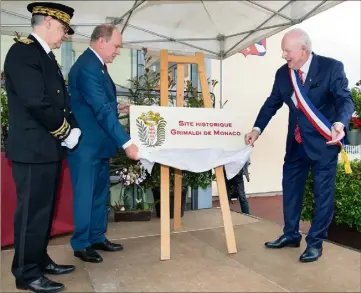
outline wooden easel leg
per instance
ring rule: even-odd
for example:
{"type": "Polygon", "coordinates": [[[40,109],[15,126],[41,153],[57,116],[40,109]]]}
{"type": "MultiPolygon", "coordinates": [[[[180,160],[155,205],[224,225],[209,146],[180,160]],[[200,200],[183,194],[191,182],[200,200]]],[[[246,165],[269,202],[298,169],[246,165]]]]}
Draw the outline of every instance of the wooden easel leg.
{"type": "Polygon", "coordinates": [[[219,198],[220,204],[223,220],[225,234],[228,253],[232,254],[237,252],[234,231],[232,221],[227,194],[224,175],[223,171],[223,167],[218,167],[215,169],[219,198]]]}
{"type": "MultiPolygon", "coordinates": [[[[175,174],[174,197],[174,216],[173,227],[174,231],[180,231],[181,227],[181,215],[182,193],[182,170],[175,169],[175,174]]],[[[184,97],[184,76],[185,68],[184,64],[177,64],[177,88],[176,107],[183,107],[184,97]]]]}
{"type": "MultiPolygon", "coordinates": [[[[161,208],[161,257],[160,255],[161,260],[170,260],[170,221],[169,198],[169,167],[161,165],[160,168],[160,188],[161,196],[160,194],[161,208]]],[[[168,54],[167,50],[162,50],[160,54],[160,106],[168,106],[168,54]]]]}
{"type": "Polygon", "coordinates": [[[161,260],[166,260],[170,259],[170,220],[169,197],[169,167],[161,165],[161,196],[160,194],[161,209],[161,260]]]}
{"type": "MultiPolygon", "coordinates": [[[[223,167],[217,167],[215,170],[219,196],[220,203],[222,214],[227,245],[228,253],[236,253],[237,251],[232,221],[228,200],[223,169],[223,167]]],[[[202,90],[203,96],[204,108],[211,108],[212,104],[206,75],[204,59],[204,54],[196,52],[196,58],[198,66],[199,78],[202,90]]]]}

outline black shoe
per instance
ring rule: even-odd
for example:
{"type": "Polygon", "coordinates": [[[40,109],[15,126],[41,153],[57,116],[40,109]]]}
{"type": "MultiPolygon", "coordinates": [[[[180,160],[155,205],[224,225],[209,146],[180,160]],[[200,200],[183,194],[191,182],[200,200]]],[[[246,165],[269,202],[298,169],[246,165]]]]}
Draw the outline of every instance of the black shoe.
{"type": "Polygon", "coordinates": [[[95,243],[91,245],[92,248],[97,250],[110,251],[118,251],[123,250],[123,246],[120,244],[111,243],[111,242],[106,239],[104,242],[100,243],[95,243]]]}
{"type": "Polygon", "coordinates": [[[86,262],[96,263],[100,263],[104,260],[103,259],[95,250],[90,247],[88,247],[82,250],[74,252],[74,256],[79,258],[86,262]]]}
{"type": "Polygon", "coordinates": [[[303,262],[310,262],[317,261],[319,257],[321,257],[323,248],[318,249],[313,247],[307,247],[303,254],[300,257],[300,261],[303,262]]]}
{"type": "Polygon", "coordinates": [[[71,265],[60,265],[53,263],[51,263],[46,266],[43,271],[44,271],[45,274],[58,275],[66,274],[74,271],[75,270],[75,266],[71,265]]]}
{"type": "Polygon", "coordinates": [[[283,235],[284,236],[279,237],[277,240],[268,242],[265,243],[265,246],[269,248],[274,248],[293,247],[300,247],[300,241],[302,240],[295,240],[287,237],[283,235]]]}
{"type": "Polygon", "coordinates": [[[63,284],[52,281],[45,277],[41,277],[28,284],[20,283],[16,282],[16,288],[22,290],[29,290],[35,292],[44,292],[48,293],[53,292],[58,292],[63,290],[64,289],[64,285],[63,284]]]}

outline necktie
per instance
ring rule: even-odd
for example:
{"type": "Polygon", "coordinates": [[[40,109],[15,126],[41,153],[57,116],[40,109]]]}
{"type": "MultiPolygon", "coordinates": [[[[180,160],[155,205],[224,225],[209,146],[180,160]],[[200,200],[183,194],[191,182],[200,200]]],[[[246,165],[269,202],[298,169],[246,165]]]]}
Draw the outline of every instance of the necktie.
{"type": "Polygon", "coordinates": [[[49,56],[52,60],[56,60],[56,58],[53,52],[51,50],[48,54],[49,56]]]}
{"type": "MultiPolygon", "coordinates": [[[[294,134],[295,139],[298,143],[302,143],[302,140],[298,124],[297,123],[296,128],[294,134]]],[[[298,75],[303,86],[304,83],[302,74],[304,73],[299,69],[300,70],[297,70],[298,75]]]]}
{"type": "Polygon", "coordinates": [[[104,62],[104,65],[105,71],[109,72],[108,71],[107,66],[104,62]]]}

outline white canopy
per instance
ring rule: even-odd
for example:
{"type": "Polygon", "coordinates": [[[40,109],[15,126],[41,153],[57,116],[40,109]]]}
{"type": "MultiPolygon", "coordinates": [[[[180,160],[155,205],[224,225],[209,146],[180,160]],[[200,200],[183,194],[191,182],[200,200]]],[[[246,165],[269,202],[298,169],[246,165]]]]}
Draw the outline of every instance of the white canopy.
{"type": "MultiPolygon", "coordinates": [[[[133,1],[53,1],[71,6],[76,10],[72,22],[76,33],[73,37],[73,41],[88,41],[94,26],[100,23],[111,22],[118,24],[123,31],[123,40],[125,48],[138,48],[146,47],[151,51],[168,50],[170,54],[180,54],[184,55],[202,52],[209,58],[218,59],[224,59],[257,42],[303,21],[344,1],[212,1],[147,1],[141,0],[133,1]]],[[[27,4],[34,1],[1,1],[1,28],[2,34],[14,34],[14,31],[26,33],[30,33],[30,14],[26,8],[27,4]]]]}

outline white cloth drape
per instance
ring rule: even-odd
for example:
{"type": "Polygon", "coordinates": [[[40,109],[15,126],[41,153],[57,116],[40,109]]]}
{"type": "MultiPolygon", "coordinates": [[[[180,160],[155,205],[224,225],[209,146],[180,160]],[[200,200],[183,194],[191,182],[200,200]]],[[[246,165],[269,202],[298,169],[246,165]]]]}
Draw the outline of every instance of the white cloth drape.
{"type": "Polygon", "coordinates": [[[224,165],[225,167],[226,176],[228,180],[234,177],[243,167],[250,158],[252,146],[247,146],[241,149],[230,151],[226,151],[222,149],[170,149],[150,150],[142,148],[140,150],[140,161],[150,174],[155,163],[157,163],[178,169],[197,173],[206,171],[224,165]]]}

